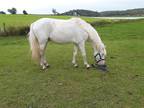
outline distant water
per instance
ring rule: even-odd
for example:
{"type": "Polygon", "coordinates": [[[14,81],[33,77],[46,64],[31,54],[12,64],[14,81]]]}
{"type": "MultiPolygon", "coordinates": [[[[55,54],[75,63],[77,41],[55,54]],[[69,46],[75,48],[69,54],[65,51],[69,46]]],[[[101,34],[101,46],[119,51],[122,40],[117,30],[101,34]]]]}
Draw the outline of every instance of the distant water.
{"type": "Polygon", "coordinates": [[[144,19],[144,17],[94,17],[94,18],[107,19],[144,19]]]}

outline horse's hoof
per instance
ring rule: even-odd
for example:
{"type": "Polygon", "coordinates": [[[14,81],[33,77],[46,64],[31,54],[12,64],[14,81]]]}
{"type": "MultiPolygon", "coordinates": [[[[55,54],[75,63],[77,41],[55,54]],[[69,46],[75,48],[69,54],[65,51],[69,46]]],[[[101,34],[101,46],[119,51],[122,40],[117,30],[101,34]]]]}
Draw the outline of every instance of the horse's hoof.
{"type": "Polygon", "coordinates": [[[86,67],[87,69],[91,69],[89,68],[92,66],[88,65],[86,67]]]}
{"type": "Polygon", "coordinates": [[[90,67],[85,68],[88,69],[90,69],[90,67]]]}
{"type": "Polygon", "coordinates": [[[51,66],[48,64],[46,64],[46,67],[49,68],[51,66]]]}
{"type": "Polygon", "coordinates": [[[75,66],[73,67],[78,68],[78,65],[76,64],[73,65],[75,66]]]}
{"type": "Polygon", "coordinates": [[[42,70],[44,70],[48,68],[46,66],[42,66],[42,70]]]}

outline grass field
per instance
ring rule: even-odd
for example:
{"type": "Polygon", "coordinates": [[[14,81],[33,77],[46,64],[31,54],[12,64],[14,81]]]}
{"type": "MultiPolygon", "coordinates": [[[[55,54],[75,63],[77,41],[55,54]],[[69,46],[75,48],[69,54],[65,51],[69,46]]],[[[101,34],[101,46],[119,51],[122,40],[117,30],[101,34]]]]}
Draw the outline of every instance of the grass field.
{"type": "MultiPolygon", "coordinates": [[[[28,29],[29,29],[31,23],[41,18],[48,18],[63,19],[69,19],[73,17],[74,16],[58,16],[42,15],[0,15],[0,36],[9,36],[22,35],[26,35],[28,33],[28,29]]],[[[100,26],[111,23],[114,21],[110,19],[91,18],[89,17],[80,17],[93,25],[97,25],[100,26]]]]}
{"type": "MultiPolygon", "coordinates": [[[[73,16],[54,16],[40,15],[0,15],[0,27],[4,26],[3,25],[4,22],[6,25],[7,26],[25,26],[30,25],[30,24],[38,19],[45,17],[46,19],[47,17],[50,18],[64,19],[68,19],[72,17],[73,16]]],[[[81,17],[82,18],[87,21],[90,22],[99,21],[100,19],[99,18],[95,18],[81,17]]],[[[109,21],[111,21],[110,18],[109,21]]],[[[103,20],[105,20],[104,18],[103,20]]]]}
{"type": "MultiPolygon", "coordinates": [[[[71,44],[59,45],[53,43],[49,43],[46,54],[47,55],[47,59],[51,66],[48,70],[43,71],[31,60],[28,42],[26,37],[21,36],[9,37],[0,37],[0,108],[143,108],[144,106],[144,58],[144,20],[139,20],[141,21],[137,21],[126,23],[111,24],[106,26],[96,28],[107,47],[107,64],[109,68],[109,73],[103,73],[95,69],[90,69],[88,70],[84,68],[82,58],[79,53],[78,58],[79,68],[72,67],[71,63],[73,46],[71,44]]],[[[86,49],[89,63],[94,63],[93,58],[93,52],[90,43],[87,43],[86,49]]]]}

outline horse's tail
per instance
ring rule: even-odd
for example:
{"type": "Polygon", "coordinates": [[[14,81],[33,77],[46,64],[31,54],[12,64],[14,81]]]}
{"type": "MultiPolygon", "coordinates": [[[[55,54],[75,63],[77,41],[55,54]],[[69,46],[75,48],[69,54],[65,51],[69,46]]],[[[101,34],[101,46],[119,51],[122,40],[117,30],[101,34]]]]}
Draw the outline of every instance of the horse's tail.
{"type": "Polygon", "coordinates": [[[39,44],[37,39],[33,30],[33,26],[31,24],[29,35],[29,40],[30,46],[32,53],[32,59],[39,61],[40,59],[40,55],[39,44]]]}

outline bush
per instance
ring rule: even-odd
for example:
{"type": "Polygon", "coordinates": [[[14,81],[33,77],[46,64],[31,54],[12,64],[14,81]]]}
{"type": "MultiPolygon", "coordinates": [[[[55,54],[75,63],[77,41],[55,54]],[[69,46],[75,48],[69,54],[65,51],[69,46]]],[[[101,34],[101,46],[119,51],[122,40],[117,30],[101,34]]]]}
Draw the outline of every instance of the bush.
{"type": "Polygon", "coordinates": [[[21,35],[27,35],[27,34],[29,31],[29,27],[28,26],[18,27],[14,27],[10,26],[10,27],[5,28],[5,31],[2,27],[0,30],[0,36],[8,36],[21,35]]]}
{"type": "Polygon", "coordinates": [[[112,24],[125,23],[127,23],[137,21],[141,21],[142,20],[143,22],[144,19],[131,19],[133,20],[127,19],[103,19],[103,20],[92,22],[89,23],[93,26],[104,26],[112,24]]]}
{"type": "Polygon", "coordinates": [[[105,26],[109,24],[112,24],[113,22],[113,21],[108,19],[104,19],[102,20],[91,22],[89,23],[93,26],[105,26]]]}

